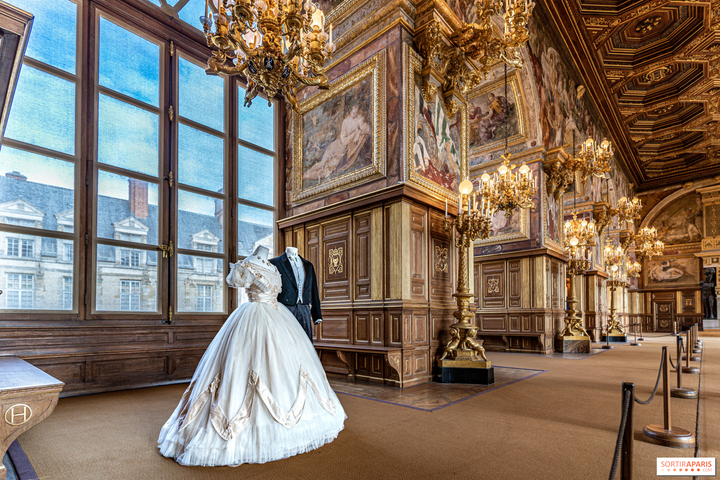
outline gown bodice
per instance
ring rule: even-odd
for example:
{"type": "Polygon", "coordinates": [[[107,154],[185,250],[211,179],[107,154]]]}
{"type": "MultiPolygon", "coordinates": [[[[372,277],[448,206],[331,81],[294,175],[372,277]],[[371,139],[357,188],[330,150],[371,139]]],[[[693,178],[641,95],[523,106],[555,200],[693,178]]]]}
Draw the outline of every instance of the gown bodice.
{"type": "Polygon", "coordinates": [[[277,297],[281,290],[282,281],[281,276],[276,267],[268,261],[260,259],[252,260],[248,258],[240,262],[230,264],[230,272],[226,279],[229,286],[235,288],[241,288],[245,286],[249,301],[256,302],[265,303],[277,308],[277,297]]]}

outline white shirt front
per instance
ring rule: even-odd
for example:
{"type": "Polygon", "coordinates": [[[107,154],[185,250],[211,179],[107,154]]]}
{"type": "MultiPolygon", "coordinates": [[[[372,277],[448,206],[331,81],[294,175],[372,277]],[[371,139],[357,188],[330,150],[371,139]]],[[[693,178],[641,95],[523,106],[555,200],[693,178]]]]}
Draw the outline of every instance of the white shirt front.
{"type": "Polygon", "coordinates": [[[293,256],[288,256],[294,273],[296,282],[298,289],[298,296],[297,303],[302,303],[302,293],[305,279],[305,275],[304,266],[302,265],[302,261],[298,254],[293,256]]]}

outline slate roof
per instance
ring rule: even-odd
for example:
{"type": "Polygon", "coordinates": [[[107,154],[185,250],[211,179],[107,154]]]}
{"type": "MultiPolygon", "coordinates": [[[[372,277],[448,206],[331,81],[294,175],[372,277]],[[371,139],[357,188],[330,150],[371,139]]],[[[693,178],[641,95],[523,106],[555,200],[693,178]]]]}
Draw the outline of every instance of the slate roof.
{"type": "MultiPolygon", "coordinates": [[[[43,229],[57,231],[57,220],[54,214],[73,209],[74,193],[71,189],[9,178],[3,175],[0,179],[0,204],[20,198],[40,209],[46,213],[43,219],[43,229]]],[[[218,219],[213,215],[206,215],[180,210],[173,229],[181,234],[177,244],[181,248],[191,248],[191,235],[207,230],[222,239],[223,233],[218,219]]],[[[98,196],[98,236],[102,238],[113,238],[114,230],[112,223],[131,217],[130,206],[127,200],[105,196],[98,196]]],[[[272,227],[241,221],[239,225],[238,238],[244,248],[237,253],[242,256],[252,254],[253,242],[272,234],[272,227]]],[[[158,207],[154,205],[148,205],[148,217],[137,219],[150,228],[147,234],[147,244],[157,244],[158,207]]],[[[41,256],[57,257],[57,239],[42,237],[41,256]]],[[[115,262],[115,247],[107,245],[98,244],[98,260],[115,262]]],[[[184,268],[193,268],[191,258],[184,255],[178,257],[178,266],[184,268]]],[[[157,254],[148,258],[148,264],[156,264],[157,254]]],[[[221,239],[218,249],[222,250],[223,244],[221,239]]]]}

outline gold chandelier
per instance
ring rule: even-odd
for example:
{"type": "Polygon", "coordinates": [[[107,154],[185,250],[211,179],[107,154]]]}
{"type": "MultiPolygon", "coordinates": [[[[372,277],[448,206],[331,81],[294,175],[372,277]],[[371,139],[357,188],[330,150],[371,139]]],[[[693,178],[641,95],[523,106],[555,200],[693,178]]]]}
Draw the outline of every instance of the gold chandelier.
{"type": "Polygon", "coordinates": [[[523,164],[515,171],[516,165],[508,163],[510,154],[506,153],[502,156],[504,160],[502,164],[492,176],[486,173],[481,176],[482,183],[479,189],[483,200],[489,205],[493,212],[503,210],[508,216],[517,208],[532,208],[534,204],[532,199],[537,191],[536,183],[533,173],[527,165],[523,164]]]}
{"type": "Polygon", "coordinates": [[[640,258],[647,256],[650,257],[663,255],[664,249],[664,243],[657,239],[657,232],[655,227],[647,228],[649,227],[643,227],[634,238],[636,246],[636,255],[640,258]]]}
{"type": "Polygon", "coordinates": [[[624,222],[633,223],[634,220],[641,218],[642,202],[637,198],[629,199],[625,197],[620,198],[616,207],[610,207],[609,203],[605,202],[596,202],[593,206],[593,217],[596,222],[598,230],[598,235],[601,235],[603,231],[612,221],[612,217],[617,217],[620,225],[624,222]]]}
{"type": "Polygon", "coordinates": [[[270,106],[270,99],[280,92],[295,111],[299,110],[295,86],[299,83],[326,89],[328,85],[324,64],[335,49],[332,39],[332,25],[327,34],[325,30],[324,13],[310,0],[286,0],[213,0],[212,9],[216,12],[209,15],[210,0],[206,0],[206,15],[200,18],[208,46],[216,48],[209,59],[206,73],[215,74],[241,75],[247,79],[247,89],[245,97],[245,106],[250,106],[260,87],[264,90],[270,106]]]}
{"type": "Polygon", "coordinates": [[[459,106],[458,101],[468,91],[485,79],[492,65],[498,61],[517,68],[523,67],[521,47],[529,38],[527,24],[535,5],[531,0],[474,0],[477,22],[470,24],[463,22],[461,27],[449,35],[449,45],[442,39],[440,23],[434,19],[427,24],[417,40],[418,49],[424,58],[421,75],[422,81],[422,94],[429,103],[439,87],[442,92],[442,96],[449,115],[453,116],[459,106]],[[504,33],[500,39],[493,34],[492,16],[501,14],[503,3],[505,7],[504,20],[504,33]]]}
{"type": "Polygon", "coordinates": [[[546,183],[548,194],[554,195],[555,199],[559,200],[574,180],[574,172],[579,172],[581,180],[585,182],[589,177],[606,178],[605,173],[610,171],[610,159],[613,154],[611,142],[604,140],[598,146],[591,137],[580,145],[580,151],[576,156],[575,133],[573,131],[573,147],[572,154],[568,155],[566,159],[554,162],[547,169],[548,177],[546,183]]]}

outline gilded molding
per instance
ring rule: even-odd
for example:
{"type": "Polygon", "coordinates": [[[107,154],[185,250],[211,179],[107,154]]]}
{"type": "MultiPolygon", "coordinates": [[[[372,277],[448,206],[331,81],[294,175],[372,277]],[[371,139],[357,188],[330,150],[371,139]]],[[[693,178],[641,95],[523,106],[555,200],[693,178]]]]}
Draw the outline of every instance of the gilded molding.
{"type": "MultiPolygon", "coordinates": [[[[514,95],[518,120],[519,133],[508,138],[508,146],[512,146],[528,141],[528,127],[526,111],[524,91],[521,87],[518,71],[508,74],[508,84],[514,95]]],[[[468,103],[475,98],[488,93],[504,85],[504,78],[475,89],[468,96],[468,103]]],[[[503,139],[474,148],[470,152],[471,156],[480,154],[497,149],[504,145],[505,140],[503,136],[503,139]]]]}
{"type": "MultiPolygon", "coordinates": [[[[403,47],[404,69],[405,73],[404,82],[405,93],[404,97],[403,120],[405,140],[404,164],[405,178],[410,182],[420,186],[429,191],[438,195],[442,198],[447,199],[451,202],[456,203],[458,194],[440,186],[416,173],[414,169],[413,148],[415,140],[415,118],[414,114],[415,102],[415,73],[420,73],[422,66],[422,59],[413,49],[410,45],[404,42],[403,47]]],[[[468,161],[468,119],[467,104],[463,101],[459,106],[458,114],[461,115],[460,144],[461,142],[460,171],[461,179],[467,179],[469,174],[468,161]]]]}
{"type": "Polygon", "coordinates": [[[385,102],[386,80],[386,52],[385,49],[329,84],[329,90],[319,90],[300,103],[300,113],[293,115],[293,167],[292,171],[293,183],[292,205],[295,206],[317,197],[325,195],[378,178],[384,177],[386,173],[386,106],[385,102]],[[372,164],[357,171],[346,174],[303,190],[302,186],[303,164],[303,115],[343,92],[368,76],[372,76],[373,106],[373,160],[372,164]]]}

